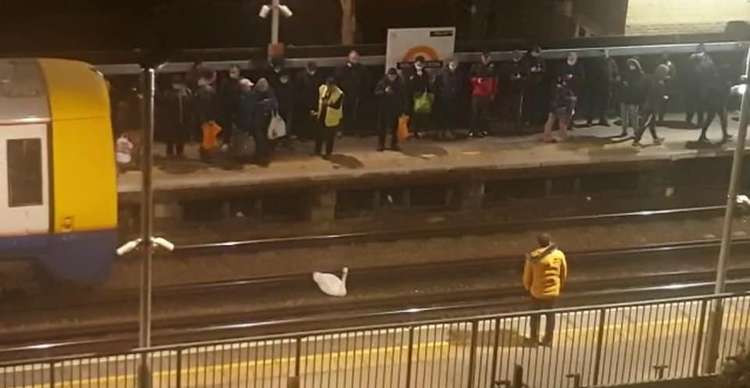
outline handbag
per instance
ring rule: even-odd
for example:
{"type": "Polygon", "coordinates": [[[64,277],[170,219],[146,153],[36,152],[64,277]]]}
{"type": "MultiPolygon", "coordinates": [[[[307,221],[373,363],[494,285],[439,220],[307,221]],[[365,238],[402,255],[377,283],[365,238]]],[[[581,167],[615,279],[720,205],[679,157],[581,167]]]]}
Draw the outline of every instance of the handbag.
{"type": "Polygon", "coordinates": [[[414,97],[414,112],[420,114],[430,114],[432,111],[434,99],[434,94],[426,92],[421,94],[414,97]]]}
{"type": "Polygon", "coordinates": [[[279,113],[274,113],[271,117],[267,133],[268,140],[275,140],[283,137],[287,135],[286,124],[282,117],[277,114],[279,113]]]}
{"type": "Polygon", "coordinates": [[[409,116],[405,115],[400,116],[398,121],[397,136],[399,141],[402,142],[409,138],[410,134],[408,126],[409,120],[409,116]]]}

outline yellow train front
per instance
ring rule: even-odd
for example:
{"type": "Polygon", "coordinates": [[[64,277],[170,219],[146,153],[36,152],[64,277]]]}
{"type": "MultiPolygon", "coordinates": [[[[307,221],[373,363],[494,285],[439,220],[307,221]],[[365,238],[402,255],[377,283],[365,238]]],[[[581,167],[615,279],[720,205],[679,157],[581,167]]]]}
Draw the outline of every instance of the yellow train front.
{"type": "Polygon", "coordinates": [[[114,256],[117,234],[116,176],[108,91],[104,78],[89,65],[81,62],[55,59],[0,59],[0,181],[4,187],[0,187],[0,259],[24,259],[35,260],[56,279],[88,283],[100,282],[108,277],[114,256]]]}

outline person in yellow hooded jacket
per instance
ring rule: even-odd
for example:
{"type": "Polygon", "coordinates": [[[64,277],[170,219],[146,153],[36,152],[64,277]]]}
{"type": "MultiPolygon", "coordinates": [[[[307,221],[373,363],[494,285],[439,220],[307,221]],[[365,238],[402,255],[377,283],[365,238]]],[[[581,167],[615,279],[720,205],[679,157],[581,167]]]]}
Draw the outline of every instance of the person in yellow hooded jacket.
{"type": "Polygon", "coordinates": [[[343,117],[343,113],[342,104],[344,93],[337,85],[334,77],[328,77],[325,84],[320,86],[319,91],[319,95],[318,110],[312,114],[317,118],[319,125],[318,133],[316,137],[315,154],[321,156],[324,143],[326,148],[324,158],[329,158],[333,151],[335,136],[341,124],[343,117]]]}
{"type": "MultiPolygon", "coordinates": [[[[553,309],[567,279],[567,265],[564,253],[552,242],[549,234],[543,233],[537,237],[539,247],[526,255],[523,276],[523,284],[525,288],[531,295],[533,308],[539,310],[553,309]]],[[[545,346],[551,346],[554,334],[555,324],[555,313],[545,313],[546,321],[545,334],[541,344],[545,346]]],[[[530,317],[530,336],[528,341],[534,344],[539,344],[539,329],[541,314],[535,314],[530,317]]]]}

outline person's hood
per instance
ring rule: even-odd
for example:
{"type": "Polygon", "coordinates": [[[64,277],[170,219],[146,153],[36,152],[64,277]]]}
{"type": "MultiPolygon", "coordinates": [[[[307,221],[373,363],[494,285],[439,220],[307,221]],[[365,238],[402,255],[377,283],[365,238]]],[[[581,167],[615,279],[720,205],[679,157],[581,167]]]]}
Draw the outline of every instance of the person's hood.
{"type": "Polygon", "coordinates": [[[636,69],[636,71],[642,73],[643,71],[642,67],[640,63],[637,59],[633,58],[629,58],[627,61],[627,67],[629,71],[629,69],[631,65],[635,65],[636,69]]]}
{"type": "Polygon", "coordinates": [[[529,254],[528,253],[527,258],[532,261],[538,261],[543,259],[556,250],[557,250],[557,248],[556,244],[552,243],[551,244],[542,250],[540,251],[535,251],[536,254],[529,254]]]}
{"type": "Polygon", "coordinates": [[[654,74],[659,81],[663,80],[667,78],[669,74],[670,70],[668,66],[664,64],[659,64],[661,65],[658,65],[654,72],[654,74]]]}

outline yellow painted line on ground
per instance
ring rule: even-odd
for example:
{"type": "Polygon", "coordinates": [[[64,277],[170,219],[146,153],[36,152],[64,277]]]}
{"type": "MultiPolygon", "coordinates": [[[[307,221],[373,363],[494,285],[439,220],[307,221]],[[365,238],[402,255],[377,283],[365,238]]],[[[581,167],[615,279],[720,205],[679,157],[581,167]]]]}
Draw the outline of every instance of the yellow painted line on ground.
{"type": "MultiPolygon", "coordinates": [[[[312,363],[314,367],[313,373],[325,371],[323,366],[330,366],[342,359],[351,360],[354,367],[361,367],[365,364],[356,360],[368,357],[368,366],[372,365],[373,357],[376,364],[379,360],[390,361],[388,357],[402,362],[400,355],[404,350],[408,350],[408,345],[395,345],[375,348],[341,351],[301,356],[300,361],[301,365],[312,363]]],[[[290,356],[275,358],[199,366],[183,369],[182,380],[188,382],[202,380],[197,376],[220,373],[231,371],[240,375],[246,375],[251,369],[263,372],[267,368],[272,368],[275,375],[283,371],[292,369],[296,357],[290,356]]],[[[640,328],[667,325],[673,328],[685,328],[677,332],[673,330],[661,330],[661,337],[674,336],[691,328],[690,323],[694,322],[696,318],[681,318],[679,319],[626,323],[619,322],[606,325],[604,330],[611,330],[640,328]]],[[[64,388],[70,387],[93,386],[128,383],[135,380],[136,375],[132,373],[121,375],[57,382],[54,386],[64,388]]],[[[454,346],[464,346],[464,344],[452,344],[448,341],[434,341],[423,343],[416,343],[414,351],[421,354],[431,348],[436,349],[454,346]]],[[[585,328],[576,328],[570,327],[558,331],[558,335],[596,331],[598,326],[590,326],[585,328]]],[[[176,370],[154,372],[154,381],[168,380],[176,377],[176,370]]],[[[744,317],[745,314],[729,314],[724,320],[732,322],[725,330],[743,329],[745,327],[736,327],[739,321],[736,317],[744,317]]],[[[50,384],[25,385],[23,388],[45,388],[50,384]]],[[[222,351],[233,351],[242,350],[243,346],[221,348],[222,351]]],[[[348,363],[342,367],[349,369],[352,364],[348,363]]],[[[262,373],[263,378],[275,377],[262,373]]],[[[93,372],[104,367],[92,368],[93,372]]],[[[76,367],[76,364],[69,364],[68,367],[76,367]]],[[[431,355],[438,353],[433,350],[431,355]]],[[[433,324],[434,328],[440,327],[433,324]]],[[[183,360],[183,365],[188,361],[183,360]]]]}

